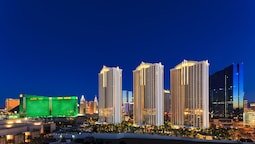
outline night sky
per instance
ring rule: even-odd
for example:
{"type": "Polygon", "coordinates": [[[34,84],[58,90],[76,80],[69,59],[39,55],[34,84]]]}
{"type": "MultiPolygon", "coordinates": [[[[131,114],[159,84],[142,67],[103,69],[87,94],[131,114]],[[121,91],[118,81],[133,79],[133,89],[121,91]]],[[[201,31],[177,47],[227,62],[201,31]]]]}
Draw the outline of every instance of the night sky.
{"type": "Polygon", "coordinates": [[[221,69],[233,63],[244,62],[245,74],[245,97],[251,100],[255,100],[255,59],[255,1],[212,0],[208,1],[204,0],[198,1],[193,0],[159,1],[155,0],[99,1],[92,0],[74,1],[45,1],[20,1],[0,0],[0,106],[3,106],[5,97],[17,98],[19,93],[43,95],[78,95],[85,94],[86,98],[91,100],[98,92],[98,73],[103,65],[112,66],[120,66],[123,70],[123,89],[132,90],[132,71],[142,62],[162,62],[165,67],[165,88],[169,89],[169,70],[179,63],[184,59],[191,60],[209,60],[211,73],[221,69]]]}

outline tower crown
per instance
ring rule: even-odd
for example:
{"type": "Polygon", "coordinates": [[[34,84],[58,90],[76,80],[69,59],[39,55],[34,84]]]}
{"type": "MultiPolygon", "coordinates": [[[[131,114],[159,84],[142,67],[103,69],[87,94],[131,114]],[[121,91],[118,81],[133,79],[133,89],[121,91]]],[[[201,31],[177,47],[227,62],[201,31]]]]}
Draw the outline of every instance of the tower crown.
{"type": "Polygon", "coordinates": [[[98,102],[97,96],[95,96],[94,101],[94,102],[98,102]]]}
{"type": "Polygon", "coordinates": [[[86,102],[84,95],[82,95],[80,101],[80,103],[82,103],[86,102]]]}

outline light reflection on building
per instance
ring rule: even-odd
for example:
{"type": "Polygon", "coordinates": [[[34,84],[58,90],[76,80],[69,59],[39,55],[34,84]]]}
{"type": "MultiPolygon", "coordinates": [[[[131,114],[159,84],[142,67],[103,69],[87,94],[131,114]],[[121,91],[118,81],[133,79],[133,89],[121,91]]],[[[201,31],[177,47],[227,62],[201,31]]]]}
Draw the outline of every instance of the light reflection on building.
{"type": "Polygon", "coordinates": [[[246,111],[248,112],[244,112],[243,117],[243,122],[245,126],[255,127],[255,111],[246,111]]]}
{"type": "Polygon", "coordinates": [[[243,111],[244,101],[244,78],[243,69],[243,65],[242,63],[240,64],[233,64],[215,73],[210,76],[210,111],[212,115],[213,118],[232,118],[241,119],[244,117],[242,116],[244,109],[243,111]]]}
{"type": "Polygon", "coordinates": [[[159,126],[164,124],[164,98],[163,94],[164,90],[164,66],[160,63],[146,63],[142,62],[133,72],[133,79],[134,101],[134,123],[137,125],[154,125],[159,126]]]}
{"type": "Polygon", "coordinates": [[[191,127],[208,128],[209,126],[209,65],[208,61],[199,61],[201,62],[193,61],[188,61],[184,60],[183,62],[172,69],[170,71],[171,83],[170,81],[171,89],[171,94],[172,116],[172,122],[174,125],[191,127]]]}
{"type": "Polygon", "coordinates": [[[123,90],[122,93],[122,108],[124,118],[125,116],[130,117],[133,115],[133,95],[132,91],[123,90]]]}
{"type": "Polygon", "coordinates": [[[116,124],[122,122],[122,111],[121,107],[122,103],[122,71],[123,70],[118,67],[108,67],[104,66],[98,75],[99,79],[99,122],[103,122],[116,124]]]}
{"type": "Polygon", "coordinates": [[[83,94],[80,100],[80,106],[79,104],[80,110],[80,115],[81,115],[90,114],[88,115],[98,114],[98,101],[96,96],[94,97],[94,101],[86,101],[84,96],[83,94]]]}

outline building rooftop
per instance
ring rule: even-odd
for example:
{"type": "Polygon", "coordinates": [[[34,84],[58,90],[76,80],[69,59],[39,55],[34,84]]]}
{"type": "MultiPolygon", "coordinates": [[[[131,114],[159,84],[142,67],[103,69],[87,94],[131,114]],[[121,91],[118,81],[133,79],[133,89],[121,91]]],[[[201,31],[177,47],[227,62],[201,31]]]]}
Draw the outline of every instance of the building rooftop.
{"type": "Polygon", "coordinates": [[[115,69],[122,70],[118,67],[120,66],[114,67],[108,67],[104,65],[100,72],[100,74],[110,71],[110,69],[115,69]]]}
{"type": "Polygon", "coordinates": [[[141,63],[135,70],[135,71],[138,70],[144,69],[148,68],[152,65],[158,64],[162,65],[161,62],[157,63],[149,63],[141,62],[141,63]]]}
{"type": "Polygon", "coordinates": [[[204,62],[208,63],[208,60],[202,61],[195,61],[183,60],[183,62],[182,62],[175,67],[175,69],[180,69],[184,67],[189,67],[194,65],[198,63],[204,62]]]}

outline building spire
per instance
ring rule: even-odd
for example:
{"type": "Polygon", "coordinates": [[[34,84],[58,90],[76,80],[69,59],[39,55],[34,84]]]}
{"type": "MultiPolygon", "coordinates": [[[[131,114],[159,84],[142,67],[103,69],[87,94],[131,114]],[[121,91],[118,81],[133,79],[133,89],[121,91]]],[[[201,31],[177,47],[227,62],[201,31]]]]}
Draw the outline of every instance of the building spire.
{"type": "Polygon", "coordinates": [[[98,102],[97,96],[95,94],[94,101],[94,102],[98,102]]]}
{"type": "Polygon", "coordinates": [[[86,102],[85,97],[86,96],[82,95],[80,101],[80,103],[86,102]]]}

